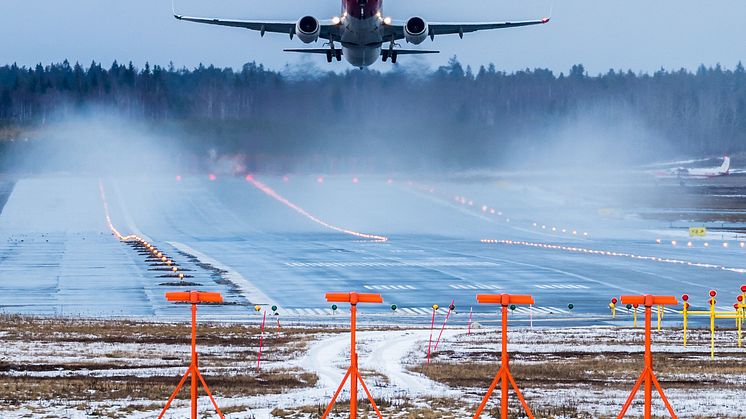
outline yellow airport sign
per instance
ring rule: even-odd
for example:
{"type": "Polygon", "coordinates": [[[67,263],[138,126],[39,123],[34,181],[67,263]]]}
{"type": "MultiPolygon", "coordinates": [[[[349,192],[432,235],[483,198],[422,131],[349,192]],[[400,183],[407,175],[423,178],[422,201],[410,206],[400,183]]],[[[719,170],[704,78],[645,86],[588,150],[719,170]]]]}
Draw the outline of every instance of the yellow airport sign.
{"type": "Polygon", "coordinates": [[[689,235],[692,237],[701,237],[706,236],[707,232],[707,231],[706,227],[690,227],[689,230],[689,235]]]}

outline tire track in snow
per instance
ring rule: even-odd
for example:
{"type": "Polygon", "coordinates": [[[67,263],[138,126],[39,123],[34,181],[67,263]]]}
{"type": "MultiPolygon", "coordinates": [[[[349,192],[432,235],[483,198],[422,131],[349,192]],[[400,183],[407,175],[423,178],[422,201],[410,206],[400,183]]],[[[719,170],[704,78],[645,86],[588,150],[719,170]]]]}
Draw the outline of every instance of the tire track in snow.
{"type": "MultiPolygon", "coordinates": [[[[366,382],[371,389],[374,397],[399,397],[404,393],[409,399],[424,396],[445,396],[459,394],[446,386],[433,381],[423,375],[407,371],[406,361],[417,345],[423,344],[429,337],[429,330],[405,330],[403,331],[365,331],[357,333],[360,369],[365,370],[373,370],[383,375],[389,381],[385,387],[366,382]]],[[[313,343],[305,357],[299,363],[300,367],[316,374],[319,379],[317,386],[331,396],[344,376],[349,357],[349,335],[343,335],[326,338],[313,343]]],[[[444,333],[444,338],[451,338],[462,332],[449,330],[444,333]]],[[[341,397],[349,397],[345,390],[341,397]]],[[[360,397],[364,399],[365,395],[361,392],[360,397]]]]}

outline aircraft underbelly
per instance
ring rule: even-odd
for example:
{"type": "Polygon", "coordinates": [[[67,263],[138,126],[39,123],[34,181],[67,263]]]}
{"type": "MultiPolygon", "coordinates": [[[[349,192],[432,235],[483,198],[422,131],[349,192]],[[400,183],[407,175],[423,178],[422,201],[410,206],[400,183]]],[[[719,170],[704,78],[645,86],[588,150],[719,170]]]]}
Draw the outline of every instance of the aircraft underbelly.
{"type": "Polygon", "coordinates": [[[350,64],[357,67],[365,67],[374,64],[380,56],[381,47],[343,47],[343,55],[350,64]]]}
{"type": "Polygon", "coordinates": [[[350,64],[357,67],[362,67],[369,66],[375,63],[380,56],[382,38],[380,28],[380,20],[376,17],[363,19],[351,18],[345,25],[341,38],[343,55],[350,64]]]}

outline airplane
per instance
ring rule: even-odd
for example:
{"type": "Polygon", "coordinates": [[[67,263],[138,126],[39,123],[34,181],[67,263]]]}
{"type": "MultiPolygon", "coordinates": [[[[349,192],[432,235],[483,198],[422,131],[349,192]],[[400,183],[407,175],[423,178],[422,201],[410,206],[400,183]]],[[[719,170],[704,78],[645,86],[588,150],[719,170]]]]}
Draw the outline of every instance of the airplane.
{"type": "Polygon", "coordinates": [[[509,28],[549,23],[550,18],[531,20],[477,23],[455,22],[448,23],[428,22],[423,17],[415,16],[401,22],[396,22],[382,13],[382,0],[342,0],[341,14],[323,22],[313,16],[304,16],[296,21],[271,21],[233,20],[184,16],[174,12],[174,17],[179,20],[215,25],[244,28],[260,32],[262,37],[268,32],[289,35],[291,40],[296,36],[306,45],[321,39],[326,40],[325,48],[299,48],[285,49],[286,52],[321,54],[326,56],[327,62],[340,61],[344,57],[352,65],[361,69],[375,63],[380,56],[383,62],[390,60],[395,64],[399,55],[432,54],[440,52],[432,50],[400,49],[397,41],[402,40],[414,45],[419,45],[429,37],[433,42],[435,35],[458,34],[462,39],[465,33],[502,28],[509,28]]]}
{"type": "Polygon", "coordinates": [[[668,178],[689,179],[706,178],[730,175],[730,157],[724,155],[723,162],[720,167],[706,168],[692,168],[678,167],[656,172],[656,176],[660,178],[668,178]]]}

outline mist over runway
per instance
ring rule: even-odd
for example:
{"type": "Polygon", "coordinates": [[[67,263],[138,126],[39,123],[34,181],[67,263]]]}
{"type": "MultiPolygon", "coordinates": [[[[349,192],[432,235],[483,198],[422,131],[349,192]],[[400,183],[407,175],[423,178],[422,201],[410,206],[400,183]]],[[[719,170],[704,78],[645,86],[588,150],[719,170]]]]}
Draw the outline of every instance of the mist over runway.
{"type": "MultiPolygon", "coordinates": [[[[47,176],[18,180],[0,217],[0,305],[5,313],[162,318],[181,317],[184,311],[165,302],[164,292],[190,288],[223,292],[229,305],[204,307],[206,318],[242,321],[251,317],[254,305],[277,306],[282,318],[330,319],[333,312],[323,298],[326,291],[381,292],[385,305],[365,307],[362,314],[381,315],[386,321],[429,322],[433,303],[445,308],[453,299],[457,308],[456,322],[464,322],[471,308],[483,322],[495,308],[476,305],[475,293],[533,294],[537,304],[530,309],[519,307],[513,314],[514,320],[581,322],[609,321],[609,298],[623,294],[691,294],[693,307],[704,307],[707,290],[718,289],[723,299],[717,305],[726,310],[742,282],[746,266],[738,237],[724,234],[722,240],[695,241],[690,248],[681,230],[670,229],[670,223],[620,215],[579,192],[550,191],[521,178],[446,181],[375,176],[214,176],[186,176],[114,177],[99,179],[93,177],[47,176]],[[184,287],[111,234],[104,213],[105,198],[113,225],[124,234],[138,234],[168,254],[186,275],[184,287]]],[[[628,321],[624,308],[617,321],[628,321]]]]}

